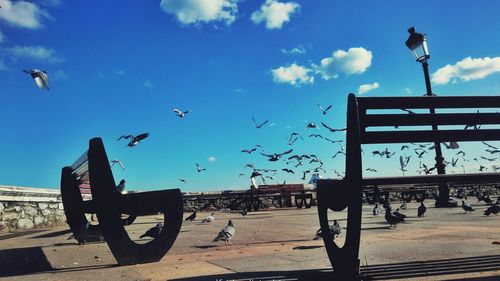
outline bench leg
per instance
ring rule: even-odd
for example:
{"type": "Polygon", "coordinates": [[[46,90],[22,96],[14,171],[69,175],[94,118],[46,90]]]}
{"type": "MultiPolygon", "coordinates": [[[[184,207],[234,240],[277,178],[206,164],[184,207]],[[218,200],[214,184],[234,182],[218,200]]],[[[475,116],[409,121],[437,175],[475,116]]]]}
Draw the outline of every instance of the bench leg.
{"type": "Polygon", "coordinates": [[[318,215],[324,242],[328,257],[334,270],[334,274],[340,278],[339,280],[354,280],[359,279],[359,258],[358,260],[361,226],[361,212],[362,208],[361,197],[361,186],[357,189],[352,186],[345,186],[344,182],[339,181],[333,186],[326,181],[318,181],[317,195],[318,207],[318,215]],[[347,229],[346,234],[346,241],[343,247],[339,247],[335,242],[333,237],[329,230],[328,210],[339,211],[344,209],[348,207],[347,229]],[[350,189],[354,191],[350,192],[345,191],[350,189]],[[346,193],[353,193],[347,196],[346,193]]]}
{"type": "Polygon", "coordinates": [[[103,231],[104,236],[112,253],[120,265],[126,265],[153,262],[159,261],[171,248],[176,239],[181,227],[183,214],[182,197],[179,189],[137,193],[123,195],[118,192],[101,139],[95,138],[90,141],[88,156],[89,174],[92,185],[92,196],[96,206],[96,212],[103,231]],[[131,240],[123,225],[121,218],[123,213],[135,216],[157,213],[158,212],[164,213],[164,227],[158,237],[144,244],[138,244],[131,240]]]}

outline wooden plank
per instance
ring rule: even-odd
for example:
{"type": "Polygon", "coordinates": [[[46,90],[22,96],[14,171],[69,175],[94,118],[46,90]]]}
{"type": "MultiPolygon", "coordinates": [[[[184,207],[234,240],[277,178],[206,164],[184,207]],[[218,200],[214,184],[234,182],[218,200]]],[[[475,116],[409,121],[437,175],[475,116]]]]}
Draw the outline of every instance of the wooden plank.
{"type": "Polygon", "coordinates": [[[475,173],[471,174],[459,174],[437,175],[414,176],[392,177],[371,177],[362,179],[362,185],[386,185],[405,184],[409,184],[438,183],[441,181],[452,183],[461,183],[468,182],[483,181],[500,182],[500,173],[475,173]]]}
{"type": "Polygon", "coordinates": [[[422,126],[429,125],[463,125],[463,126],[472,124],[483,125],[500,124],[500,113],[440,113],[438,114],[369,114],[360,116],[360,121],[362,130],[367,127],[380,126],[422,126]]]}
{"type": "Polygon", "coordinates": [[[363,109],[397,109],[406,108],[410,109],[427,108],[500,108],[500,96],[448,96],[444,97],[438,96],[424,96],[422,97],[357,97],[358,106],[363,109]]]}
{"type": "Polygon", "coordinates": [[[491,141],[500,140],[500,129],[494,129],[484,130],[444,130],[434,131],[430,130],[412,131],[387,131],[365,132],[361,132],[361,144],[386,144],[390,143],[431,142],[468,141],[491,141]]]}

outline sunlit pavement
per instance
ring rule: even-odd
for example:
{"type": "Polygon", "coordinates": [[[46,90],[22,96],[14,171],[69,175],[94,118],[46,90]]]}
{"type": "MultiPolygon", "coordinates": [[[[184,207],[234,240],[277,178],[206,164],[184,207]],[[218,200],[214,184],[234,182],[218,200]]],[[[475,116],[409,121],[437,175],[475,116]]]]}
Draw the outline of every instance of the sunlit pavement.
{"type": "MultiPolygon", "coordinates": [[[[78,245],[74,239],[67,239],[70,235],[66,226],[42,231],[0,235],[0,280],[230,280],[234,279],[297,280],[331,280],[331,267],[322,240],[312,240],[319,226],[316,208],[307,209],[277,209],[249,213],[244,219],[239,213],[215,213],[215,222],[201,225],[201,219],[209,213],[198,213],[197,222],[184,222],[174,246],[160,262],[130,266],[117,266],[116,262],[105,243],[78,245]],[[231,245],[225,247],[223,242],[212,243],[213,239],[225,224],[231,218],[237,230],[231,245]]],[[[411,202],[405,212],[408,216],[407,221],[394,229],[389,229],[383,215],[376,217],[371,216],[372,206],[364,205],[360,259],[364,272],[370,272],[375,279],[408,280],[500,280],[500,216],[483,216],[484,204],[475,204],[477,211],[466,215],[461,208],[437,209],[431,207],[431,202],[427,202],[428,210],[424,218],[416,218],[418,204],[411,202]]],[[[149,240],[137,237],[163,219],[159,216],[141,217],[127,229],[132,238],[145,242],[149,240]]],[[[330,219],[339,219],[341,226],[346,227],[345,212],[330,215],[330,219]]],[[[337,241],[342,244],[345,237],[345,228],[337,241]]]]}

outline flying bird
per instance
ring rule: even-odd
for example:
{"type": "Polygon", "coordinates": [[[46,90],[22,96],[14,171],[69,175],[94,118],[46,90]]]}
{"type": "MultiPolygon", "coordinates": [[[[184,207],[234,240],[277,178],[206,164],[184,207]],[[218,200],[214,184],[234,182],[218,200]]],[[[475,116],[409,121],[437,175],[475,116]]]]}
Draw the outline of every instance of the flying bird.
{"type": "Polygon", "coordinates": [[[263,126],[268,123],[268,120],[265,121],[259,124],[255,121],[254,117],[252,115],[252,119],[254,123],[256,128],[258,129],[262,127],[263,126]]]}
{"type": "Polygon", "coordinates": [[[346,131],[347,129],[348,128],[344,128],[336,129],[332,128],[324,123],[325,122],[321,122],[322,125],[331,132],[333,132],[346,131]]]}
{"type": "Polygon", "coordinates": [[[414,111],[402,108],[401,109],[401,110],[407,112],[409,114],[415,114],[415,112],[414,111]]]}
{"type": "Polygon", "coordinates": [[[328,110],[330,110],[332,106],[332,105],[327,106],[325,110],[319,103],[318,105],[319,109],[322,111],[323,115],[326,115],[328,110]]]}
{"type": "Polygon", "coordinates": [[[35,82],[39,89],[45,89],[49,90],[49,88],[48,75],[46,71],[35,69],[29,69],[27,70],[23,70],[23,72],[30,74],[32,78],[35,82]]]}
{"type": "Polygon", "coordinates": [[[112,168],[115,164],[117,164],[122,168],[120,169],[125,170],[123,163],[121,161],[117,159],[113,159],[112,161],[111,159],[111,163],[110,167],[112,168]]]}
{"type": "Polygon", "coordinates": [[[318,128],[316,124],[314,122],[310,122],[306,127],[306,129],[316,129],[318,128]]]}
{"type": "Polygon", "coordinates": [[[492,158],[489,158],[482,156],[480,158],[491,162],[496,160],[497,158],[496,157],[492,158]]]}
{"type": "Polygon", "coordinates": [[[268,154],[260,153],[260,154],[269,158],[268,161],[277,161],[279,160],[281,156],[291,153],[293,150],[294,149],[290,149],[286,151],[282,153],[280,153],[268,154]]]}
{"type": "Polygon", "coordinates": [[[149,136],[149,133],[144,133],[136,136],[130,135],[123,135],[118,138],[117,141],[121,140],[122,138],[125,139],[130,139],[129,143],[126,146],[133,147],[137,145],[143,140],[149,136]]]}
{"type": "Polygon", "coordinates": [[[366,171],[375,172],[376,174],[377,170],[373,168],[367,168],[365,169],[366,171]]]}
{"type": "Polygon", "coordinates": [[[184,118],[186,114],[187,114],[192,110],[183,111],[179,109],[175,108],[174,107],[173,112],[175,112],[177,117],[182,118],[184,118]]]}
{"type": "Polygon", "coordinates": [[[187,184],[187,180],[182,178],[179,178],[179,179],[182,183],[187,184]]]}
{"type": "Polygon", "coordinates": [[[195,211],[184,220],[186,221],[194,221],[196,218],[197,212],[195,211]]]}
{"type": "Polygon", "coordinates": [[[212,242],[223,241],[225,242],[225,246],[226,245],[230,244],[230,241],[233,236],[234,236],[235,232],[235,228],[233,224],[232,220],[229,220],[227,226],[226,226],[220,231],[218,235],[212,242]]]}
{"type": "Polygon", "coordinates": [[[201,168],[201,167],[198,163],[194,163],[196,164],[196,168],[197,172],[201,172],[206,170],[206,168],[201,168]]]}
{"type": "Polygon", "coordinates": [[[282,170],[288,173],[294,174],[294,171],[290,169],[286,168],[283,168],[282,170]]]}
{"type": "Polygon", "coordinates": [[[254,151],[256,151],[256,148],[251,148],[253,149],[245,149],[241,150],[241,152],[250,154],[254,151]]]}
{"type": "Polygon", "coordinates": [[[158,238],[161,233],[163,229],[163,223],[158,223],[157,225],[153,227],[148,230],[143,234],[139,237],[141,238],[146,237],[158,238]]]}
{"type": "Polygon", "coordinates": [[[482,143],[492,149],[499,149],[499,148],[489,144],[484,141],[482,141],[482,143]]]}
{"type": "Polygon", "coordinates": [[[215,219],[213,215],[215,214],[213,213],[211,213],[211,215],[205,217],[202,221],[202,223],[210,223],[214,221],[214,219],[215,219]]]}

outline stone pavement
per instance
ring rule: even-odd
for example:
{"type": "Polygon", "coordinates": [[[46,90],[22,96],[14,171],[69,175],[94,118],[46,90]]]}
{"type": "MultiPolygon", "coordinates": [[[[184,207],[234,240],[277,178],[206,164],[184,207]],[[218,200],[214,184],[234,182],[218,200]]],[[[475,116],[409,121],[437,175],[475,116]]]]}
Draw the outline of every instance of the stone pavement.
{"type": "MultiPolygon", "coordinates": [[[[130,266],[117,266],[105,243],[78,245],[74,239],[66,240],[71,235],[66,227],[13,234],[0,234],[0,280],[214,280],[332,280],[330,264],[322,240],[311,240],[319,226],[316,209],[277,209],[250,213],[243,219],[239,213],[216,213],[214,223],[201,225],[200,220],[193,222],[185,222],[173,247],[160,262],[130,266]],[[225,247],[223,243],[212,243],[213,239],[228,220],[232,218],[237,231],[231,245],[225,247]]],[[[426,217],[416,218],[417,203],[410,203],[406,213],[409,218],[395,229],[389,229],[382,215],[376,218],[371,215],[372,206],[364,205],[362,238],[360,255],[362,270],[377,280],[500,280],[500,216],[485,217],[482,212],[487,206],[477,205],[477,211],[466,215],[461,208],[437,209],[429,206],[426,217]]],[[[139,239],[139,235],[163,219],[159,216],[141,217],[127,229],[131,237],[145,243],[147,239],[139,239]]],[[[341,227],[346,227],[345,211],[329,216],[340,220],[341,227]]],[[[344,235],[336,239],[343,244],[344,235]]],[[[208,214],[198,213],[198,219],[208,214]]]]}

